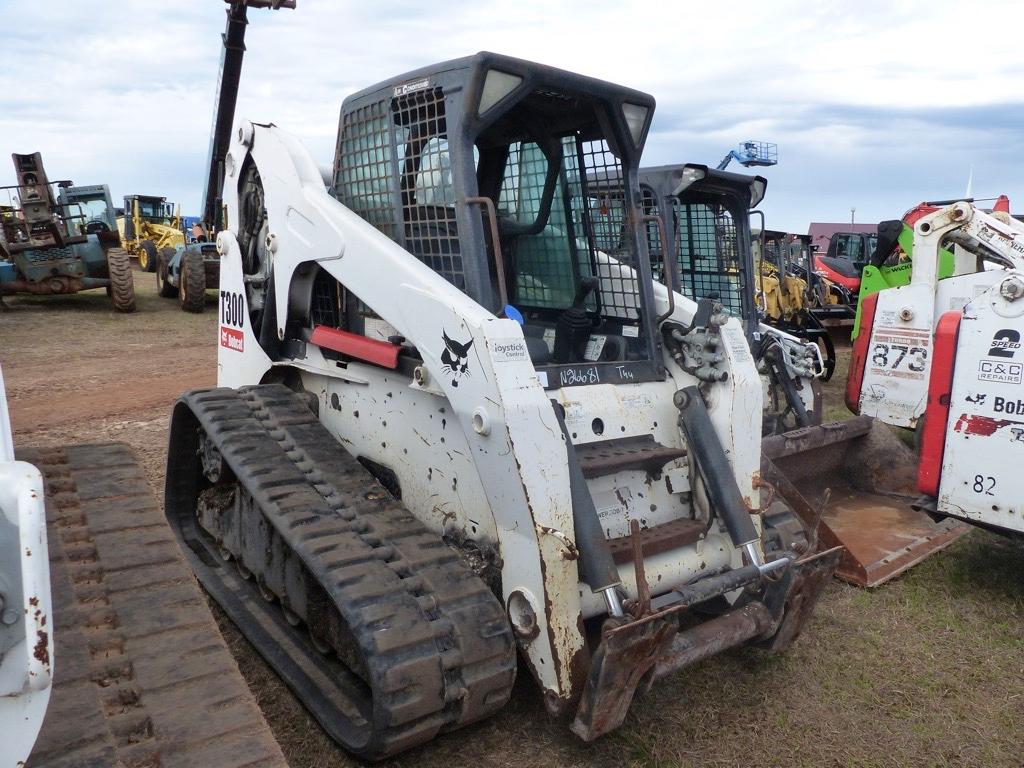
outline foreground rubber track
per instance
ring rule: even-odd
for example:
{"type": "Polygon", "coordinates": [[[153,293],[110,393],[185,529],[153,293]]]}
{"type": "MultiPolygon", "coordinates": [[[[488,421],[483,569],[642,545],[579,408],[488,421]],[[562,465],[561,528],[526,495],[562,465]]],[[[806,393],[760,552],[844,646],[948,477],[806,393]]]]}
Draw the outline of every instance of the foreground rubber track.
{"type": "Polygon", "coordinates": [[[393,499],[320,423],[304,398],[277,384],[237,389],[219,389],[186,393],[172,415],[166,512],[203,584],[336,741],[365,758],[378,759],[427,741],[437,735],[490,715],[508,702],[516,667],[514,642],[500,602],[450,547],[393,499]]]}
{"type": "Polygon", "coordinates": [[[261,767],[286,766],[285,760],[232,657],[130,450],[122,444],[19,451],[18,458],[35,464],[44,475],[55,632],[55,685],[44,724],[28,764],[32,768],[121,766],[143,768],[190,766],[261,767]]]}

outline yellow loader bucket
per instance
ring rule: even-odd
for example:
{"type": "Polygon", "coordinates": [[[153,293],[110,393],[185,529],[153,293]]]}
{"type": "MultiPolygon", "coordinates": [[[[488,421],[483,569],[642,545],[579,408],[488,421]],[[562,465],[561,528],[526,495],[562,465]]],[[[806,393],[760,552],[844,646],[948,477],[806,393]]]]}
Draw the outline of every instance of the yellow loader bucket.
{"type": "Polygon", "coordinates": [[[915,510],[912,505],[920,497],[916,489],[917,460],[913,452],[885,425],[864,415],[847,421],[809,427],[766,438],[762,441],[762,476],[809,527],[817,526],[818,547],[842,546],[845,551],[835,575],[858,586],[873,587],[891,579],[966,534],[971,527],[950,518],[937,522],[924,512],[915,510]]]}

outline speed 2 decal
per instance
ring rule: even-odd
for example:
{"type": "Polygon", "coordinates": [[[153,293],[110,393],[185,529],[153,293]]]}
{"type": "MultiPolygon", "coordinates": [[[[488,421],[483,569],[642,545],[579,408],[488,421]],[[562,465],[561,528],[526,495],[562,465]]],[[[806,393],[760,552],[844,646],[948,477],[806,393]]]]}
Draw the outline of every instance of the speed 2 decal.
{"type": "Polygon", "coordinates": [[[1013,329],[1001,329],[994,334],[988,356],[1008,359],[1012,359],[1021,346],[1020,339],[1020,333],[1013,329]]]}

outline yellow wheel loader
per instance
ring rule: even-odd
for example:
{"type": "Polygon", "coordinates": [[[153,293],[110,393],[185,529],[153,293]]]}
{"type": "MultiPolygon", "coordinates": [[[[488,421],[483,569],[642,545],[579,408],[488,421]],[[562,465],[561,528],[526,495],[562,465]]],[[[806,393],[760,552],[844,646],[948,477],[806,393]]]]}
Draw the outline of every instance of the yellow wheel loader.
{"type": "Polygon", "coordinates": [[[161,257],[170,258],[178,247],[185,245],[185,237],[181,222],[180,211],[162,197],[134,195],[124,197],[123,215],[118,216],[117,222],[123,248],[138,259],[140,268],[146,272],[156,272],[161,257]]]}

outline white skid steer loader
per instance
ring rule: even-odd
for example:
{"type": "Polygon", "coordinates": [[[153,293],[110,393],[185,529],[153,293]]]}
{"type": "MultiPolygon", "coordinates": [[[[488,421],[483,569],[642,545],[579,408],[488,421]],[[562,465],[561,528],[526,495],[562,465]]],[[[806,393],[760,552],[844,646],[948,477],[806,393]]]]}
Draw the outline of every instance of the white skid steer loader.
{"type": "MultiPolygon", "coordinates": [[[[954,541],[966,528],[948,523],[938,523],[910,506],[916,497],[912,455],[886,427],[866,419],[822,425],[821,380],[827,380],[836,361],[827,333],[809,314],[789,327],[803,334],[803,339],[764,323],[754,302],[761,269],[755,267],[749,218],[761,211],[749,211],[763,199],[767,183],[763,177],[731,173],[695,164],[640,169],[640,192],[645,212],[663,214],[672,266],[686,294],[695,298],[712,297],[742,322],[764,386],[762,426],[766,438],[762,448],[762,481],[776,491],[816,533],[823,546],[843,546],[844,554],[836,575],[857,585],[876,586],[954,541]],[[904,472],[886,471],[887,463],[903,464],[904,472]],[[828,359],[823,360],[818,341],[824,346],[828,359]],[[825,503],[825,492],[834,497],[834,503],[825,503]],[[903,494],[902,504],[892,493],[903,494]]],[[[653,274],[662,280],[662,245],[657,227],[647,227],[653,274]]],[[[786,272],[781,244],[765,240],[762,220],[761,253],[775,260],[780,275],[786,272]]]]}
{"type": "Polygon", "coordinates": [[[929,376],[934,355],[933,340],[941,317],[949,310],[961,311],[964,306],[1004,280],[1004,269],[1024,270],[1024,225],[1012,218],[984,213],[969,202],[958,202],[921,218],[915,223],[910,284],[883,290],[864,299],[860,332],[855,343],[846,392],[847,405],[856,413],[871,416],[891,425],[915,429],[926,408],[929,376]],[[939,251],[946,245],[954,252],[954,271],[952,276],[939,280],[939,251]]]}
{"type": "Polygon", "coordinates": [[[0,737],[3,741],[3,765],[21,765],[27,759],[41,727],[50,697],[53,668],[53,629],[42,475],[33,465],[15,460],[3,375],[0,369],[0,737]]]}
{"type": "Polygon", "coordinates": [[[217,389],[185,393],[172,414],[166,493],[166,512],[203,584],[336,740],[361,757],[379,759],[486,716],[507,703],[520,653],[552,714],[575,713],[573,732],[589,741],[621,725],[635,691],[667,673],[744,642],[780,651],[795,639],[839,559],[838,549],[812,555],[800,524],[776,505],[762,517],[759,485],[762,385],[740,322],[652,280],[635,177],[655,100],[637,91],[512,58],[483,53],[413,72],[356,94],[344,102],[330,186],[302,144],[274,125],[240,122],[226,158],[224,196],[231,228],[217,236],[222,261],[217,389]],[[596,244],[602,214],[614,205],[626,212],[624,234],[613,246],[596,244]],[[626,178],[614,201],[590,188],[592,178],[626,178]]]}
{"type": "Polygon", "coordinates": [[[921,449],[918,468],[918,488],[925,496],[919,506],[937,517],[950,517],[1004,532],[1024,533],[1024,479],[1020,470],[1024,454],[1024,351],[1021,340],[1024,329],[1024,226],[1007,215],[987,214],[964,200],[919,219],[915,224],[911,284],[884,290],[865,299],[860,336],[855,343],[847,389],[847,405],[887,423],[921,430],[921,449]],[[939,249],[953,246],[955,262],[954,275],[943,280],[938,277],[939,249]]]}
{"type": "MultiPolygon", "coordinates": [[[[764,199],[767,183],[765,177],[726,172],[697,164],[640,168],[640,195],[645,213],[663,222],[673,282],[691,299],[712,298],[732,316],[740,319],[761,376],[764,388],[762,430],[769,435],[821,424],[823,410],[821,382],[830,373],[817,342],[804,340],[764,322],[755,301],[756,276],[750,224],[751,211],[764,199]]],[[[665,282],[659,227],[647,226],[648,246],[655,278],[665,282]]]]}

